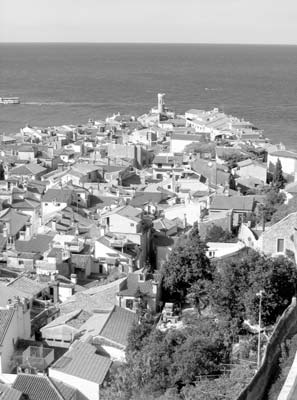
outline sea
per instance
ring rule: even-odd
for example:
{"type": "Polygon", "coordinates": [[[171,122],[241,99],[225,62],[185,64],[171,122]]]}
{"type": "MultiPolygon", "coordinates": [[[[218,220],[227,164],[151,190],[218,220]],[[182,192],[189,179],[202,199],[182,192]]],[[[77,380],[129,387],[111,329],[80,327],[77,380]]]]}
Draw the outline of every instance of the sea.
{"type": "Polygon", "coordinates": [[[21,98],[21,105],[0,106],[0,133],[9,134],[19,132],[21,128],[28,124],[34,126],[51,126],[65,124],[84,124],[90,119],[102,119],[115,113],[139,115],[149,111],[157,102],[157,93],[165,93],[166,106],[180,113],[184,113],[187,109],[194,108],[207,110],[216,107],[226,113],[248,120],[258,127],[274,143],[283,142],[287,148],[297,149],[297,46],[172,44],[16,44],[2,44],[0,46],[0,96],[16,96],[21,98]]]}

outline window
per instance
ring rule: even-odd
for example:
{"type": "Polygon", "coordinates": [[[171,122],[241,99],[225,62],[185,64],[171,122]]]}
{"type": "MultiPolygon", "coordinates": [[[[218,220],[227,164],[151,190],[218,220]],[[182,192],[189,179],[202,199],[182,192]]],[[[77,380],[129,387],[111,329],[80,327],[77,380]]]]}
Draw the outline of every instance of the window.
{"type": "Polygon", "coordinates": [[[132,311],[133,307],[133,300],[131,299],[126,299],[126,308],[131,309],[132,311]]]}
{"type": "Polygon", "coordinates": [[[130,223],[130,227],[134,227],[134,223],[130,223]]]}
{"type": "Polygon", "coordinates": [[[24,265],[24,261],[23,260],[19,260],[19,265],[24,265]]]}
{"type": "Polygon", "coordinates": [[[210,258],[215,257],[215,251],[209,251],[209,256],[210,258]]]}
{"type": "Polygon", "coordinates": [[[279,253],[284,252],[284,239],[280,238],[278,239],[277,240],[277,252],[279,253]]]}

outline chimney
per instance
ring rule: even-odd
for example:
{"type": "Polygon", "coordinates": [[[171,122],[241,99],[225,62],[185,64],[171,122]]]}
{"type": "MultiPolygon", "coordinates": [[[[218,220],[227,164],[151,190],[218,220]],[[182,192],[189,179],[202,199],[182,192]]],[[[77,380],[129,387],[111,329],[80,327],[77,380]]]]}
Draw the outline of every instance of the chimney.
{"type": "Polygon", "coordinates": [[[155,295],[157,295],[158,289],[158,282],[154,279],[153,278],[152,285],[152,293],[155,295]]]}
{"type": "Polygon", "coordinates": [[[187,227],[187,215],[185,212],[183,222],[183,228],[186,229],[187,227]]]}
{"type": "Polygon", "coordinates": [[[51,222],[51,226],[52,230],[56,232],[56,219],[53,219],[51,222]]]}
{"type": "Polygon", "coordinates": [[[77,284],[77,275],[75,274],[71,274],[70,279],[73,284],[77,284]]]}

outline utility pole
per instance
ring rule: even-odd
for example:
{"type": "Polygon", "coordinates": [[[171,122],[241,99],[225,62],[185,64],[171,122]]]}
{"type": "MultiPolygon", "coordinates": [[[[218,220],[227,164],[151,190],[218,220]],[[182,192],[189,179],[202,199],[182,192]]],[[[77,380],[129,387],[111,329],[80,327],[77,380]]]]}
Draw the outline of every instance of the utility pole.
{"type": "Polygon", "coordinates": [[[262,304],[262,298],[264,291],[265,290],[261,290],[255,295],[259,296],[259,318],[258,325],[259,323],[258,339],[258,343],[257,360],[257,371],[260,367],[261,363],[261,322],[262,304]]]}

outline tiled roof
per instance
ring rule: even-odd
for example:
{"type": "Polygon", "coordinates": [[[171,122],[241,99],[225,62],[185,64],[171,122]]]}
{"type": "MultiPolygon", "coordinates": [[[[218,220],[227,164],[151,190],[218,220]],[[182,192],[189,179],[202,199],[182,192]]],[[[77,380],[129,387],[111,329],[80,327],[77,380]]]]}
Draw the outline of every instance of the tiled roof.
{"type": "Polygon", "coordinates": [[[7,242],[7,238],[5,236],[4,238],[2,234],[0,234],[0,252],[4,250],[5,247],[7,242]]]}
{"type": "MultiPolygon", "coordinates": [[[[28,396],[29,400],[65,400],[66,398],[62,396],[62,395],[47,376],[34,375],[28,374],[18,374],[15,381],[12,386],[13,388],[18,390],[28,396]]],[[[67,400],[70,400],[69,396],[67,400]]]]}
{"type": "Polygon", "coordinates": [[[95,165],[93,164],[79,163],[72,166],[72,170],[78,171],[84,175],[94,171],[101,170],[102,170],[102,166],[95,165]]]}
{"type": "Polygon", "coordinates": [[[15,247],[16,251],[21,252],[38,253],[42,254],[49,249],[50,244],[53,240],[53,236],[39,234],[31,239],[27,241],[28,240],[17,240],[15,244],[15,247]]]}
{"type": "Polygon", "coordinates": [[[21,298],[24,297],[24,293],[20,291],[15,288],[12,288],[8,286],[6,286],[6,283],[2,282],[0,282],[0,294],[1,292],[0,299],[0,307],[6,307],[9,299],[12,299],[17,296],[21,298]]]}
{"type": "Polygon", "coordinates": [[[252,211],[254,206],[254,196],[232,196],[216,195],[213,199],[213,201],[210,206],[211,211],[212,210],[216,209],[217,210],[228,210],[232,209],[236,211],[252,211]]]}
{"type": "Polygon", "coordinates": [[[77,293],[69,298],[64,302],[60,305],[61,313],[67,313],[79,309],[83,309],[86,311],[92,312],[95,310],[111,310],[116,302],[116,295],[119,290],[119,285],[127,278],[123,278],[105,285],[93,287],[77,293]]]}
{"type": "Polygon", "coordinates": [[[270,153],[271,156],[280,157],[288,158],[292,158],[297,159],[297,153],[285,150],[278,150],[280,151],[276,151],[272,153],[270,153]]]}
{"type": "Polygon", "coordinates": [[[51,202],[55,200],[56,202],[65,203],[69,203],[67,202],[71,199],[72,191],[73,190],[63,189],[49,189],[44,195],[42,199],[43,202],[51,202]]]}
{"type": "Polygon", "coordinates": [[[116,306],[111,312],[104,326],[100,333],[100,336],[106,338],[106,339],[124,346],[128,345],[127,344],[127,340],[128,334],[134,322],[137,321],[137,316],[135,312],[116,306]]]}
{"type": "Polygon", "coordinates": [[[142,210],[140,210],[131,206],[127,205],[129,206],[125,206],[117,211],[116,214],[129,218],[140,221],[140,219],[139,217],[142,212],[142,210]]]}
{"type": "Polygon", "coordinates": [[[8,329],[11,322],[12,318],[14,314],[14,310],[13,309],[9,309],[5,310],[6,309],[0,309],[0,345],[1,345],[5,337],[7,330],[8,329]]]}
{"type": "Polygon", "coordinates": [[[79,394],[80,394],[77,389],[66,384],[62,382],[52,378],[50,378],[51,381],[58,390],[65,400],[78,400],[80,399],[79,394]]]}
{"type": "Polygon", "coordinates": [[[19,210],[33,210],[39,207],[40,206],[40,202],[36,200],[26,198],[26,199],[20,201],[14,202],[11,207],[19,210]]]}
{"type": "Polygon", "coordinates": [[[23,396],[22,392],[19,391],[10,387],[7,385],[0,383],[0,399],[3,400],[21,400],[22,396],[23,396]]]}
{"type": "Polygon", "coordinates": [[[155,230],[160,231],[164,231],[168,230],[177,226],[178,225],[174,222],[166,218],[160,218],[158,219],[153,221],[153,226],[155,230]]]}
{"type": "Polygon", "coordinates": [[[35,280],[33,280],[24,276],[20,276],[14,280],[7,285],[8,288],[15,289],[19,292],[21,292],[25,297],[37,295],[36,294],[48,287],[48,283],[44,283],[38,282],[35,280]]]}
{"type": "Polygon", "coordinates": [[[166,195],[160,192],[136,192],[134,196],[130,202],[130,206],[131,205],[135,207],[139,207],[144,205],[150,202],[157,204],[158,204],[162,201],[170,197],[169,195],[166,195]]]}
{"type": "Polygon", "coordinates": [[[25,225],[30,219],[30,216],[21,213],[11,208],[4,210],[0,213],[0,222],[4,222],[9,224],[10,226],[10,235],[15,236],[25,225]]]}
{"type": "Polygon", "coordinates": [[[28,164],[26,164],[18,166],[10,170],[9,173],[11,175],[36,175],[45,172],[47,169],[43,167],[38,164],[32,163],[28,164]]]}
{"type": "Polygon", "coordinates": [[[50,369],[58,371],[64,374],[70,375],[96,383],[100,385],[104,380],[111,366],[112,362],[109,358],[96,354],[96,348],[88,343],[76,341],[65,354],[52,365],[50,369]]]}

